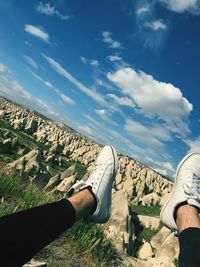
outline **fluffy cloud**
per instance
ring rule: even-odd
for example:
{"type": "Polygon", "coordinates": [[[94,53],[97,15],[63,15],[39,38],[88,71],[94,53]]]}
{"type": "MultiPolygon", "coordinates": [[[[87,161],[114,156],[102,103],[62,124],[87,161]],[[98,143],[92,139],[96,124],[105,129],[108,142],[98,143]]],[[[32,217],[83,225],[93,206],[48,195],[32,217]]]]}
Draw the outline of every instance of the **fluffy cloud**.
{"type": "Polygon", "coordinates": [[[164,169],[170,172],[175,172],[175,170],[173,166],[170,162],[164,162],[160,165],[164,168],[166,168],[164,169]]]}
{"type": "Polygon", "coordinates": [[[160,20],[154,20],[156,21],[146,22],[144,25],[144,26],[151,29],[155,31],[161,30],[165,30],[167,29],[167,25],[165,24],[160,20]]]}
{"type": "Polygon", "coordinates": [[[29,93],[28,90],[27,90],[16,81],[9,77],[8,80],[5,76],[4,78],[0,79],[0,94],[5,97],[30,108],[31,107],[48,116],[55,118],[59,115],[55,109],[49,104],[45,103],[45,102],[29,93]]]}
{"type": "Polygon", "coordinates": [[[85,134],[90,136],[91,134],[92,136],[93,132],[91,128],[89,126],[85,125],[80,125],[79,124],[78,129],[85,134]]]}
{"type": "Polygon", "coordinates": [[[49,43],[49,36],[47,32],[43,29],[41,28],[43,27],[36,27],[32,25],[26,24],[24,27],[25,32],[26,32],[38,38],[47,43],[49,43]]]}
{"type": "Polygon", "coordinates": [[[74,100],[73,100],[69,97],[62,93],[60,93],[60,95],[63,100],[66,104],[70,104],[71,105],[75,104],[74,100]]]}
{"type": "Polygon", "coordinates": [[[104,142],[102,143],[107,144],[109,144],[108,143],[113,145],[117,148],[123,153],[128,155],[133,156],[136,158],[138,158],[138,154],[144,155],[144,150],[140,147],[138,146],[118,132],[112,129],[99,122],[89,115],[88,114],[84,114],[85,118],[91,122],[91,127],[94,128],[93,131],[98,130],[102,135],[104,142]]]}
{"type": "Polygon", "coordinates": [[[173,177],[175,173],[175,169],[172,164],[171,162],[167,161],[158,161],[154,159],[150,158],[146,158],[148,157],[144,158],[144,161],[147,166],[151,166],[154,170],[164,175],[167,175],[173,177]]]}
{"type": "Polygon", "coordinates": [[[113,39],[112,38],[112,33],[108,31],[103,31],[102,34],[102,41],[109,44],[109,47],[112,48],[116,49],[117,48],[122,48],[122,46],[120,42],[113,39]]]}
{"type": "Polygon", "coordinates": [[[87,64],[87,59],[85,57],[81,56],[80,59],[83,64],[87,64]]]}
{"type": "Polygon", "coordinates": [[[48,3],[38,2],[40,3],[36,6],[36,10],[39,12],[48,16],[56,16],[62,20],[67,20],[71,18],[73,16],[69,15],[65,15],[61,14],[58,10],[56,10],[55,6],[52,5],[48,3]]]}
{"type": "Polygon", "coordinates": [[[135,105],[133,101],[131,101],[133,100],[127,97],[119,97],[114,94],[107,94],[107,96],[111,98],[118,104],[124,106],[133,107],[131,108],[135,107],[135,105]]]}
{"type": "Polygon", "coordinates": [[[157,18],[156,13],[156,4],[157,4],[159,0],[151,1],[151,3],[150,4],[148,0],[145,0],[141,1],[136,1],[136,20],[138,33],[140,36],[141,40],[145,47],[147,47],[155,51],[158,51],[164,42],[165,42],[168,30],[168,26],[166,24],[163,20],[157,18]]]}
{"type": "Polygon", "coordinates": [[[155,80],[152,76],[145,73],[141,71],[137,72],[131,68],[122,68],[113,73],[108,73],[107,78],[120,88],[124,94],[128,96],[133,100],[140,112],[144,114],[147,117],[157,117],[163,120],[167,123],[171,130],[178,133],[182,135],[189,132],[189,129],[187,123],[187,118],[190,114],[193,108],[192,104],[183,96],[180,90],[171,84],[162,82],[155,80]]]}
{"type": "Polygon", "coordinates": [[[146,4],[140,6],[136,9],[136,13],[138,16],[143,15],[148,12],[149,12],[150,8],[150,5],[148,3],[144,3],[146,4]]]}
{"type": "Polygon", "coordinates": [[[60,75],[64,77],[69,81],[72,83],[83,92],[86,94],[101,105],[105,105],[104,106],[107,104],[105,100],[104,99],[103,95],[100,94],[93,90],[89,88],[84,85],[74,77],[65,69],[57,62],[53,59],[43,54],[44,57],[52,68],[60,75]]]}
{"type": "Polygon", "coordinates": [[[24,44],[27,46],[32,47],[32,44],[27,41],[24,41],[24,44]]]}
{"type": "Polygon", "coordinates": [[[0,64],[0,73],[10,73],[11,72],[8,67],[1,63],[0,64]]]}
{"type": "Polygon", "coordinates": [[[97,114],[106,122],[110,124],[118,126],[116,125],[118,124],[109,118],[109,114],[107,110],[103,109],[98,109],[94,110],[96,113],[97,114]]]}
{"type": "Polygon", "coordinates": [[[95,110],[95,112],[103,118],[106,116],[107,116],[107,111],[105,109],[101,109],[99,110],[95,110]]]}
{"type": "Polygon", "coordinates": [[[38,69],[38,66],[34,60],[30,57],[26,55],[24,55],[25,60],[30,64],[33,68],[38,69]]]}
{"type": "Polygon", "coordinates": [[[158,0],[162,3],[170,10],[175,12],[178,13],[190,12],[195,14],[199,14],[200,8],[200,1],[198,0],[158,0]]]}
{"type": "Polygon", "coordinates": [[[93,59],[90,61],[90,65],[93,66],[98,67],[99,65],[99,64],[98,60],[93,59]]]}
{"type": "Polygon", "coordinates": [[[81,55],[80,59],[83,64],[87,64],[87,63],[92,66],[97,67],[99,66],[99,64],[98,60],[94,59],[90,60],[90,61],[84,57],[82,56],[81,55]]]}
{"type": "Polygon", "coordinates": [[[163,145],[162,141],[171,141],[172,139],[170,134],[168,130],[165,128],[158,125],[152,126],[145,126],[139,122],[134,120],[128,119],[127,118],[125,124],[124,128],[131,136],[141,142],[141,143],[154,148],[157,147],[162,147],[163,145]]]}
{"type": "Polygon", "coordinates": [[[196,139],[193,140],[187,139],[183,141],[188,145],[189,148],[188,153],[195,152],[196,152],[200,153],[200,137],[199,135],[196,139]]]}
{"type": "Polygon", "coordinates": [[[62,93],[61,93],[59,89],[58,89],[54,86],[50,82],[45,80],[42,78],[37,74],[31,71],[30,71],[34,77],[40,81],[46,86],[52,90],[60,96],[63,101],[67,104],[73,105],[74,104],[75,104],[74,100],[62,93]]]}
{"type": "Polygon", "coordinates": [[[122,59],[120,56],[116,55],[111,55],[107,57],[109,58],[108,59],[112,62],[117,61],[121,61],[122,59]]]}
{"type": "Polygon", "coordinates": [[[124,154],[129,155],[134,158],[139,160],[139,154],[142,155],[146,152],[142,149],[142,148],[138,146],[130,140],[118,132],[113,130],[110,128],[108,128],[108,134],[114,138],[115,140],[115,146],[119,148],[124,154]]]}

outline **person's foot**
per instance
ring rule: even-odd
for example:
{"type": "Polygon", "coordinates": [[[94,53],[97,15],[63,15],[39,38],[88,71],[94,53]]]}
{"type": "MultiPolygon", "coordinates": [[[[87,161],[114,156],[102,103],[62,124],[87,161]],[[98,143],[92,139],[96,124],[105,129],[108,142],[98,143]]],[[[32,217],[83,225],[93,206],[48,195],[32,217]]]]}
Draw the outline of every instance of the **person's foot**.
{"type": "Polygon", "coordinates": [[[110,217],[111,205],[112,186],[117,172],[118,167],[118,163],[117,152],[113,147],[109,146],[105,146],[99,154],[95,163],[95,167],[93,171],[89,177],[86,181],[81,180],[74,184],[69,191],[69,193],[73,194],[78,192],[86,188],[88,188],[95,198],[96,200],[96,208],[92,215],[85,219],[89,222],[103,223],[107,222],[110,217]]]}
{"type": "Polygon", "coordinates": [[[177,226],[175,216],[176,218],[176,213],[178,208],[185,203],[195,207],[199,209],[200,207],[200,154],[196,153],[192,153],[185,156],[179,164],[177,168],[175,182],[173,191],[169,199],[166,204],[162,208],[160,217],[162,223],[173,231],[177,232],[177,226]]]}

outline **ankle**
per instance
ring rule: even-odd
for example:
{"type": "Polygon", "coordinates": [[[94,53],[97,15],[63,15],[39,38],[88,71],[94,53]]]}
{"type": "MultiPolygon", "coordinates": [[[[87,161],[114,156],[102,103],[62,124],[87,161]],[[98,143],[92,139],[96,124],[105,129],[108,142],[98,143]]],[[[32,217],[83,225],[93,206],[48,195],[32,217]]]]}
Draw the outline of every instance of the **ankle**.
{"type": "Polygon", "coordinates": [[[179,232],[182,232],[184,229],[192,227],[199,228],[200,228],[200,225],[199,212],[197,208],[193,206],[186,204],[188,203],[184,203],[178,207],[175,216],[175,218],[177,226],[179,232]]]}
{"type": "Polygon", "coordinates": [[[96,200],[94,196],[88,188],[85,188],[85,189],[71,196],[68,200],[70,201],[74,208],[76,212],[76,219],[84,218],[90,215],[95,211],[96,207],[96,200]]]}

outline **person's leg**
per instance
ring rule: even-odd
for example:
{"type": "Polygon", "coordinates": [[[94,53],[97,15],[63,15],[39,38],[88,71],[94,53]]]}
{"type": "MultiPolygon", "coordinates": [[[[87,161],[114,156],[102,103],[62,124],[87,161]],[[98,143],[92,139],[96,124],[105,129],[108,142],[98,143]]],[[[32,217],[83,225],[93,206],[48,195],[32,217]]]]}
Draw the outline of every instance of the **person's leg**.
{"type": "Polygon", "coordinates": [[[183,158],[177,169],[176,174],[175,182],[173,191],[169,199],[163,207],[161,211],[161,222],[166,226],[173,231],[178,233],[179,237],[180,248],[179,263],[179,267],[195,267],[200,266],[200,221],[199,217],[200,203],[200,153],[192,153],[183,158]]]}
{"type": "Polygon", "coordinates": [[[104,223],[108,220],[110,216],[112,187],[118,168],[118,163],[117,154],[114,148],[106,145],[100,153],[96,161],[94,170],[86,181],[78,181],[69,191],[69,193],[73,194],[70,198],[59,201],[55,203],[49,204],[19,212],[11,215],[0,218],[0,266],[5,267],[18,267],[30,260],[36,253],[47,245],[60,235],[64,231],[73,225],[75,221],[84,218],[89,222],[104,223]]]}
{"type": "Polygon", "coordinates": [[[7,267],[21,266],[31,259],[35,254],[59,236],[64,231],[72,226],[76,220],[87,217],[94,211],[95,205],[95,199],[88,189],[86,189],[67,199],[64,199],[57,202],[26,210],[7,216],[0,218],[0,266],[7,267]]]}
{"type": "Polygon", "coordinates": [[[186,229],[191,227],[194,228],[200,228],[200,224],[199,211],[196,207],[186,204],[182,204],[177,210],[176,215],[176,222],[178,230],[179,234],[180,233],[186,229]]]}
{"type": "Polygon", "coordinates": [[[199,210],[195,207],[186,204],[182,204],[177,210],[176,217],[176,221],[179,234],[180,253],[179,258],[179,266],[182,267],[199,267],[200,265],[200,225],[199,210]]]}

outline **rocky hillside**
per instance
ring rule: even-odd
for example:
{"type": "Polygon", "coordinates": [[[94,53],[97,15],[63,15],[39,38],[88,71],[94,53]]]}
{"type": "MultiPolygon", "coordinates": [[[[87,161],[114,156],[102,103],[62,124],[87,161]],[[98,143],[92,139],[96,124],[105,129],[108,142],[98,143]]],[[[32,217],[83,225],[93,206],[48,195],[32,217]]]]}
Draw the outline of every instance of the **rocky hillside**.
{"type": "MultiPolygon", "coordinates": [[[[101,145],[95,143],[66,126],[48,119],[33,111],[12,103],[0,97],[0,164],[4,167],[7,172],[13,171],[17,171],[21,177],[30,183],[38,183],[42,185],[45,193],[52,194],[60,194],[65,196],[68,189],[77,179],[85,179],[92,168],[92,164],[96,158],[101,149],[101,145]]],[[[124,258],[125,265],[137,266],[174,266],[172,261],[177,258],[178,250],[178,245],[174,246],[174,241],[177,245],[177,239],[165,228],[161,227],[158,216],[160,208],[166,200],[173,187],[173,183],[155,171],[128,157],[123,155],[119,155],[119,167],[115,183],[113,189],[113,206],[111,219],[105,226],[105,231],[112,241],[119,252],[131,255],[124,258]],[[137,256],[140,260],[134,258],[131,256],[137,256]]]]}
{"type": "MultiPolygon", "coordinates": [[[[101,146],[86,138],[67,127],[56,123],[47,119],[43,118],[35,112],[27,110],[10,102],[1,98],[0,101],[0,118],[12,125],[14,128],[32,136],[37,141],[50,149],[44,151],[44,155],[46,162],[50,163],[53,162],[57,162],[59,166],[62,166],[62,156],[68,156],[71,160],[79,162],[88,167],[95,159],[101,148],[101,146]]],[[[148,205],[152,204],[157,205],[162,201],[162,197],[164,196],[172,190],[173,184],[163,176],[130,158],[126,156],[120,155],[119,158],[119,168],[114,187],[116,191],[124,189],[130,198],[134,198],[133,203],[137,204],[141,202],[148,205]]],[[[32,156],[37,158],[41,156],[40,152],[34,151],[32,156]]],[[[12,140],[8,138],[3,142],[8,144],[12,140]]]]}

